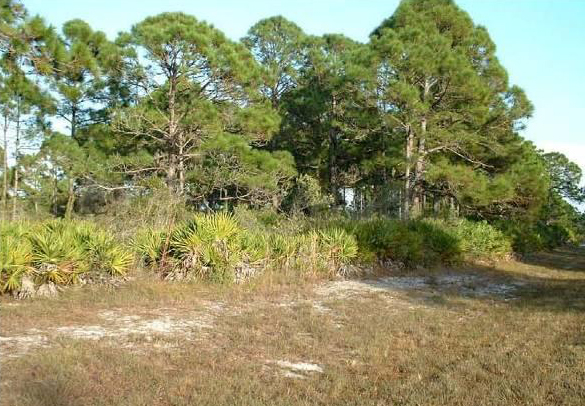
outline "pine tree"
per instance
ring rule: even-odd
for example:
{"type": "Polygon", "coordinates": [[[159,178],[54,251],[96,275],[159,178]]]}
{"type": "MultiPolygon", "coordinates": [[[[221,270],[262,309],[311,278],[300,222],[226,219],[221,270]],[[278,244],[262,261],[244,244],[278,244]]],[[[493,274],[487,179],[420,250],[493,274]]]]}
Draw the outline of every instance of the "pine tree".
{"type": "MultiPolygon", "coordinates": [[[[38,87],[37,84],[29,80],[17,66],[13,66],[10,75],[6,79],[3,93],[0,102],[3,112],[3,129],[4,143],[7,150],[7,133],[11,124],[14,124],[13,133],[14,137],[13,150],[13,156],[17,164],[16,164],[13,172],[12,187],[13,198],[12,201],[12,218],[16,219],[19,188],[20,174],[18,164],[23,152],[23,143],[26,130],[33,131],[32,137],[36,135],[35,131],[35,123],[44,121],[44,116],[52,110],[52,101],[49,95],[38,87]]],[[[7,166],[7,155],[5,158],[5,166],[7,166]]]]}
{"type": "Polygon", "coordinates": [[[65,197],[65,202],[64,217],[69,219],[72,215],[76,198],[76,186],[79,179],[91,173],[92,168],[97,164],[96,160],[88,154],[87,150],[80,146],[72,137],[56,133],[53,134],[44,141],[37,156],[38,163],[42,164],[51,180],[52,191],[51,192],[51,204],[56,211],[59,195],[63,194],[65,197]]]}
{"type": "Polygon", "coordinates": [[[570,161],[564,154],[556,152],[552,152],[542,154],[547,170],[551,180],[551,191],[556,194],[565,199],[580,203],[585,202],[585,189],[580,184],[582,177],[582,169],[575,163],[570,161]]]}
{"type": "Polygon", "coordinates": [[[399,6],[395,14],[374,31],[370,42],[376,56],[381,112],[396,124],[391,129],[396,134],[401,134],[405,151],[403,168],[404,184],[403,215],[408,219],[413,209],[415,215],[422,211],[425,192],[426,174],[432,165],[435,156],[439,156],[443,165],[448,164],[470,166],[476,171],[489,173],[492,167],[487,161],[491,151],[503,145],[498,138],[514,132],[514,126],[530,114],[531,107],[520,89],[508,87],[507,75],[495,56],[495,46],[484,28],[473,24],[471,18],[450,0],[405,0],[399,6]]]}
{"type": "Polygon", "coordinates": [[[132,69],[132,80],[137,91],[135,105],[117,112],[116,130],[152,146],[155,165],[166,172],[167,184],[180,195],[185,193],[186,173],[198,157],[196,150],[205,141],[226,133],[239,135],[252,144],[260,144],[268,140],[278,125],[278,117],[267,104],[262,102],[257,92],[260,75],[260,69],[247,49],[242,45],[229,40],[218,30],[206,23],[181,13],[166,13],[146,19],[133,27],[131,34],[124,36],[127,41],[137,46],[137,53],[129,63],[132,69]]]}
{"type": "Polygon", "coordinates": [[[78,19],[66,22],[63,26],[63,36],[53,42],[51,49],[52,64],[51,75],[51,87],[58,100],[57,116],[68,124],[71,137],[79,143],[83,142],[79,132],[88,126],[101,120],[101,110],[107,106],[109,100],[107,92],[108,78],[107,73],[116,66],[121,64],[122,54],[118,47],[107,39],[104,33],[100,31],[93,31],[87,23],[78,19]]]}
{"type": "Polygon", "coordinates": [[[307,41],[306,60],[300,72],[299,85],[283,98],[281,113],[283,117],[282,130],[275,140],[293,153],[301,170],[319,177],[323,186],[334,196],[336,204],[341,204],[343,200],[341,193],[343,186],[353,186],[355,179],[350,181],[347,174],[356,167],[360,159],[356,155],[356,149],[359,141],[363,140],[375,125],[372,121],[372,115],[363,99],[365,82],[370,80],[360,58],[364,46],[341,35],[326,35],[322,37],[314,37],[307,41]]]}
{"type": "MultiPolygon", "coordinates": [[[[53,107],[50,97],[47,92],[41,89],[35,77],[41,64],[41,59],[37,59],[33,55],[46,55],[44,44],[50,33],[40,18],[27,19],[26,10],[18,3],[9,2],[3,5],[11,8],[11,14],[4,9],[0,29],[3,34],[2,39],[3,53],[0,62],[2,91],[0,95],[0,106],[2,117],[4,157],[3,164],[2,206],[5,212],[8,195],[8,158],[11,154],[17,162],[21,158],[25,130],[32,130],[34,123],[43,123],[45,115],[49,113],[53,107]],[[9,150],[8,132],[12,129],[14,139],[12,155],[9,150]]],[[[17,206],[19,195],[19,170],[18,165],[13,169],[12,184],[12,218],[16,218],[17,206]]]]}
{"type": "Polygon", "coordinates": [[[283,96],[297,86],[301,69],[306,61],[307,55],[306,42],[308,38],[299,26],[281,16],[277,16],[261,20],[250,28],[246,37],[241,40],[250,50],[263,69],[261,92],[270,100],[273,108],[277,109],[283,96]]]}

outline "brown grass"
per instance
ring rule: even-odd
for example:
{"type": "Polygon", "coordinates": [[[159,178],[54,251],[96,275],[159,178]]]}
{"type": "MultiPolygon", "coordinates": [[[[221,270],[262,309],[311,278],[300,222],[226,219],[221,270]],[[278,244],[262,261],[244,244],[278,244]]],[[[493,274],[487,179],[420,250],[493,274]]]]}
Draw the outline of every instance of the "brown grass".
{"type": "Polygon", "coordinates": [[[33,327],[40,329],[62,325],[98,323],[98,311],[118,308],[133,314],[163,307],[204,312],[209,303],[222,303],[226,310],[216,314],[213,327],[189,340],[179,335],[130,336],[124,343],[105,338],[95,341],[56,338],[49,348],[36,349],[21,357],[2,359],[2,405],[391,405],[585,405],[585,257],[582,249],[533,256],[522,263],[499,264],[496,268],[471,270],[499,281],[523,282],[514,299],[497,296],[468,296],[455,289],[422,289],[361,292],[350,296],[318,296],[309,283],[286,283],[282,278],[239,288],[194,284],[164,283],[140,278],[118,289],[91,288],[66,292],[58,298],[32,301],[9,307],[2,301],[2,336],[18,335],[33,327]],[[323,367],[323,372],[297,372],[302,378],[285,377],[287,371],[274,362],[281,360],[310,363],[323,367]]]}

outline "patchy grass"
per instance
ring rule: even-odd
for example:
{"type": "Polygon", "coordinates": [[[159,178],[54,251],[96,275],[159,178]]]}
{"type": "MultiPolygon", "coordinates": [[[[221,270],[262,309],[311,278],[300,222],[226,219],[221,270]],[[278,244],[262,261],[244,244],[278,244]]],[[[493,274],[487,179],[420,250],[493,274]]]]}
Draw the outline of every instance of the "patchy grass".
{"type": "Polygon", "coordinates": [[[286,279],[270,280],[239,288],[197,284],[164,283],[140,278],[116,289],[95,288],[68,291],[58,298],[16,303],[2,301],[2,337],[28,334],[31,329],[47,337],[47,347],[32,348],[19,357],[2,357],[2,397],[5,404],[16,405],[334,405],[377,405],[394,404],[417,405],[580,405],[585,403],[585,257],[582,249],[533,256],[524,263],[500,264],[495,268],[453,272],[447,271],[359,281],[285,283],[286,279]],[[205,315],[207,327],[182,325],[186,331],[129,331],[125,334],[88,339],[53,333],[56,327],[98,325],[116,332],[163,315],[176,319],[193,321],[205,315]],[[558,269],[548,259],[560,255],[558,269]],[[500,286],[513,286],[508,290],[498,290],[500,286]]]}

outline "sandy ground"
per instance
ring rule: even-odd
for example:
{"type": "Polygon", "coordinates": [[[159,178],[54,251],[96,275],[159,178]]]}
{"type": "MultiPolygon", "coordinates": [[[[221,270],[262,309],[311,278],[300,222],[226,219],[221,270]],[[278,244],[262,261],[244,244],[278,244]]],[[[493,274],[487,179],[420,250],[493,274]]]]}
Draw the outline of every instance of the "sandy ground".
{"type": "MultiPolygon", "coordinates": [[[[197,340],[203,338],[207,332],[215,327],[215,322],[218,317],[238,314],[243,308],[269,306],[274,306],[275,302],[255,301],[230,307],[221,302],[204,302],[201,310],[191,312],[169,308],[161,308],[146,313],[120,308],[110,309],[99,313],[99,322],[86,325],[57,325],[42,329],[33,328],[17,335],[0,335],[0,356],[5,357],[20,357],[32,350],[53,345],[62,337],[86,340],[114,340],[117,345],[132,348],[135,344],[137,336],[150,348],[154,349],[158,346],[169,346],[169,340],[158,340],[162,338],[180,338],[180,340],[197,340]]],[[[358,301],[365,296],[375,294],[388,301],[394,311],[406,311],[426,306],[424,301],[410,301],[407,295],[413,293],[424,296],[444,292],[455,292],[459,295],[474,297],[497,297],[501,300],[515,300],[515,292],[525,284],[518,281],[508,282],[473,273],[444,273],[431,276],[400,276],[358,280],[344,280],[322,283],[315,286],[309,298],[301,299],[293,299],[283,295],[275,305],[289,307],[307,303],[325,317],[336,318],[335,311],[327,306],[327,302],[338,299],[358,301]]],[[[322,373],[322,367],[310,362],[295,363],[285,360],[267,360],[265,364],[277,368],[286,376],[293,378],[301,378],[310,373],[322,373]]]]}

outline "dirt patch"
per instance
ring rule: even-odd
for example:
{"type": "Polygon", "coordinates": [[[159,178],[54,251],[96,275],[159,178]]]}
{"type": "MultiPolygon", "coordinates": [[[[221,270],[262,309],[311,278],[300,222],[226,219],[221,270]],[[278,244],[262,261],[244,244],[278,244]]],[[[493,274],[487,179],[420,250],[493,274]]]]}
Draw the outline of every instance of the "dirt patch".
{"type": "Polygon", "coordinates": [[[46,334],[35,334],[34,330],[30,330],[27,334],[8,337],[0,337],[0,357],[17,357],[25,354],[29,351],[35,349],[49,346],[49,340],[46,334]]]}
{"type": "Polygon", "coordinates": [[[175,309],[158,309],[154,315],[134,314],[128,314],[129,310],[118,309],[110,310],[98,313],[104,323],[89,325],[59,326],[46,329],[42,331],[37,329],[29,329],[25,334],[8,337],[0,337],[0,355],[8,357],[19,357],[34,349],[47,346],[60,337],[88,340],[113,339],[117,344],[130,349],[129,339],[139,336],[150,342],[153,337],[178,336],[188,340],[202,334],[204,329],[212,329],[215,316],[220,306],[216,304],[203,312],[180,313],[175,309]]]}
{"type": "Polygon", "coordinates": [[[313,373],[323,373],[323,367],[317,364],[306,362],[292,362],[284,360],[277,360],[275,361],[267,361],[267,364],[271,365],[275,365],[279,369],[279,373],[283,376],[287,378],[300,379],[304,379],[308,376],[313,373]]]}
{"type": "Polygon", "coordinates": [[[348,280],[331,282],[320,286],[315,289],[316,295],[332,298],[346,298],[367,293],[386,293],[412,291],[422,291],[430,293],[437,292],[447,292],[451,290],[462,296],[496,296],[508,299],[516,297],[516,291],[525,284],[519,281],[513,282],[498,281],[484,276],[473,274],[461,274],[452,273],[428,276],[401,276],[364,280],[348,280]]]}
{"type": "MultiPolygon", "coordinates": [[[[33,349],[49,346],[53,342],[60,337],[88,340],[99,340],[106,339],[115,341],[117,345],[127,348],[131,347],[131,339],[142,338],[144,342],[152,343],[153,338],[176,337],[186,340],[191,340],[205,335],[205,331],[213,329],[216,316],[236,316],[246,309],[258,310],[264,306],[272,306],[275,302],[261,301],[241,304],[237,307],[229,306],[222,302],[207,301],[201,303],[200,309],[196,311],[173,308],[162,308],[141,312],[130,309],[116,308],[97,313],[100,320],[89,325],[72,325],[51,327],[43,330],[31,329],[19,335],[4,337],[0,336],[0,354],[9,357],[18,357],[33,349]]],[[[402,293],[415,291],[430,294],[445,292],[453,292],[465,296],[497,296],[506,300],[514,298],[516,290],[523,285],[519,282],[510,283],[496,280],[480,275],[465,273],[448,273],[430,276],[408,276],[361,280],[346,280],[330,282],[316,286],[313,297],[301,299],[283,296],[276,305],[282,307],[293,307],[307,305],[323,317],[329,318],[341,328],[342,322],[336,319],[337,315],[328,305],[327,301],[361,299],[373,293],[379,293],[383,299],[392,303],[392,312],[410,310],[426,306],[424,302],[414,302],[402,293]]],[[[289,374],[300,374],[295,365],[302,369],[312,364],[294,364],[287,361],[274,361],[289,374]]]]}

